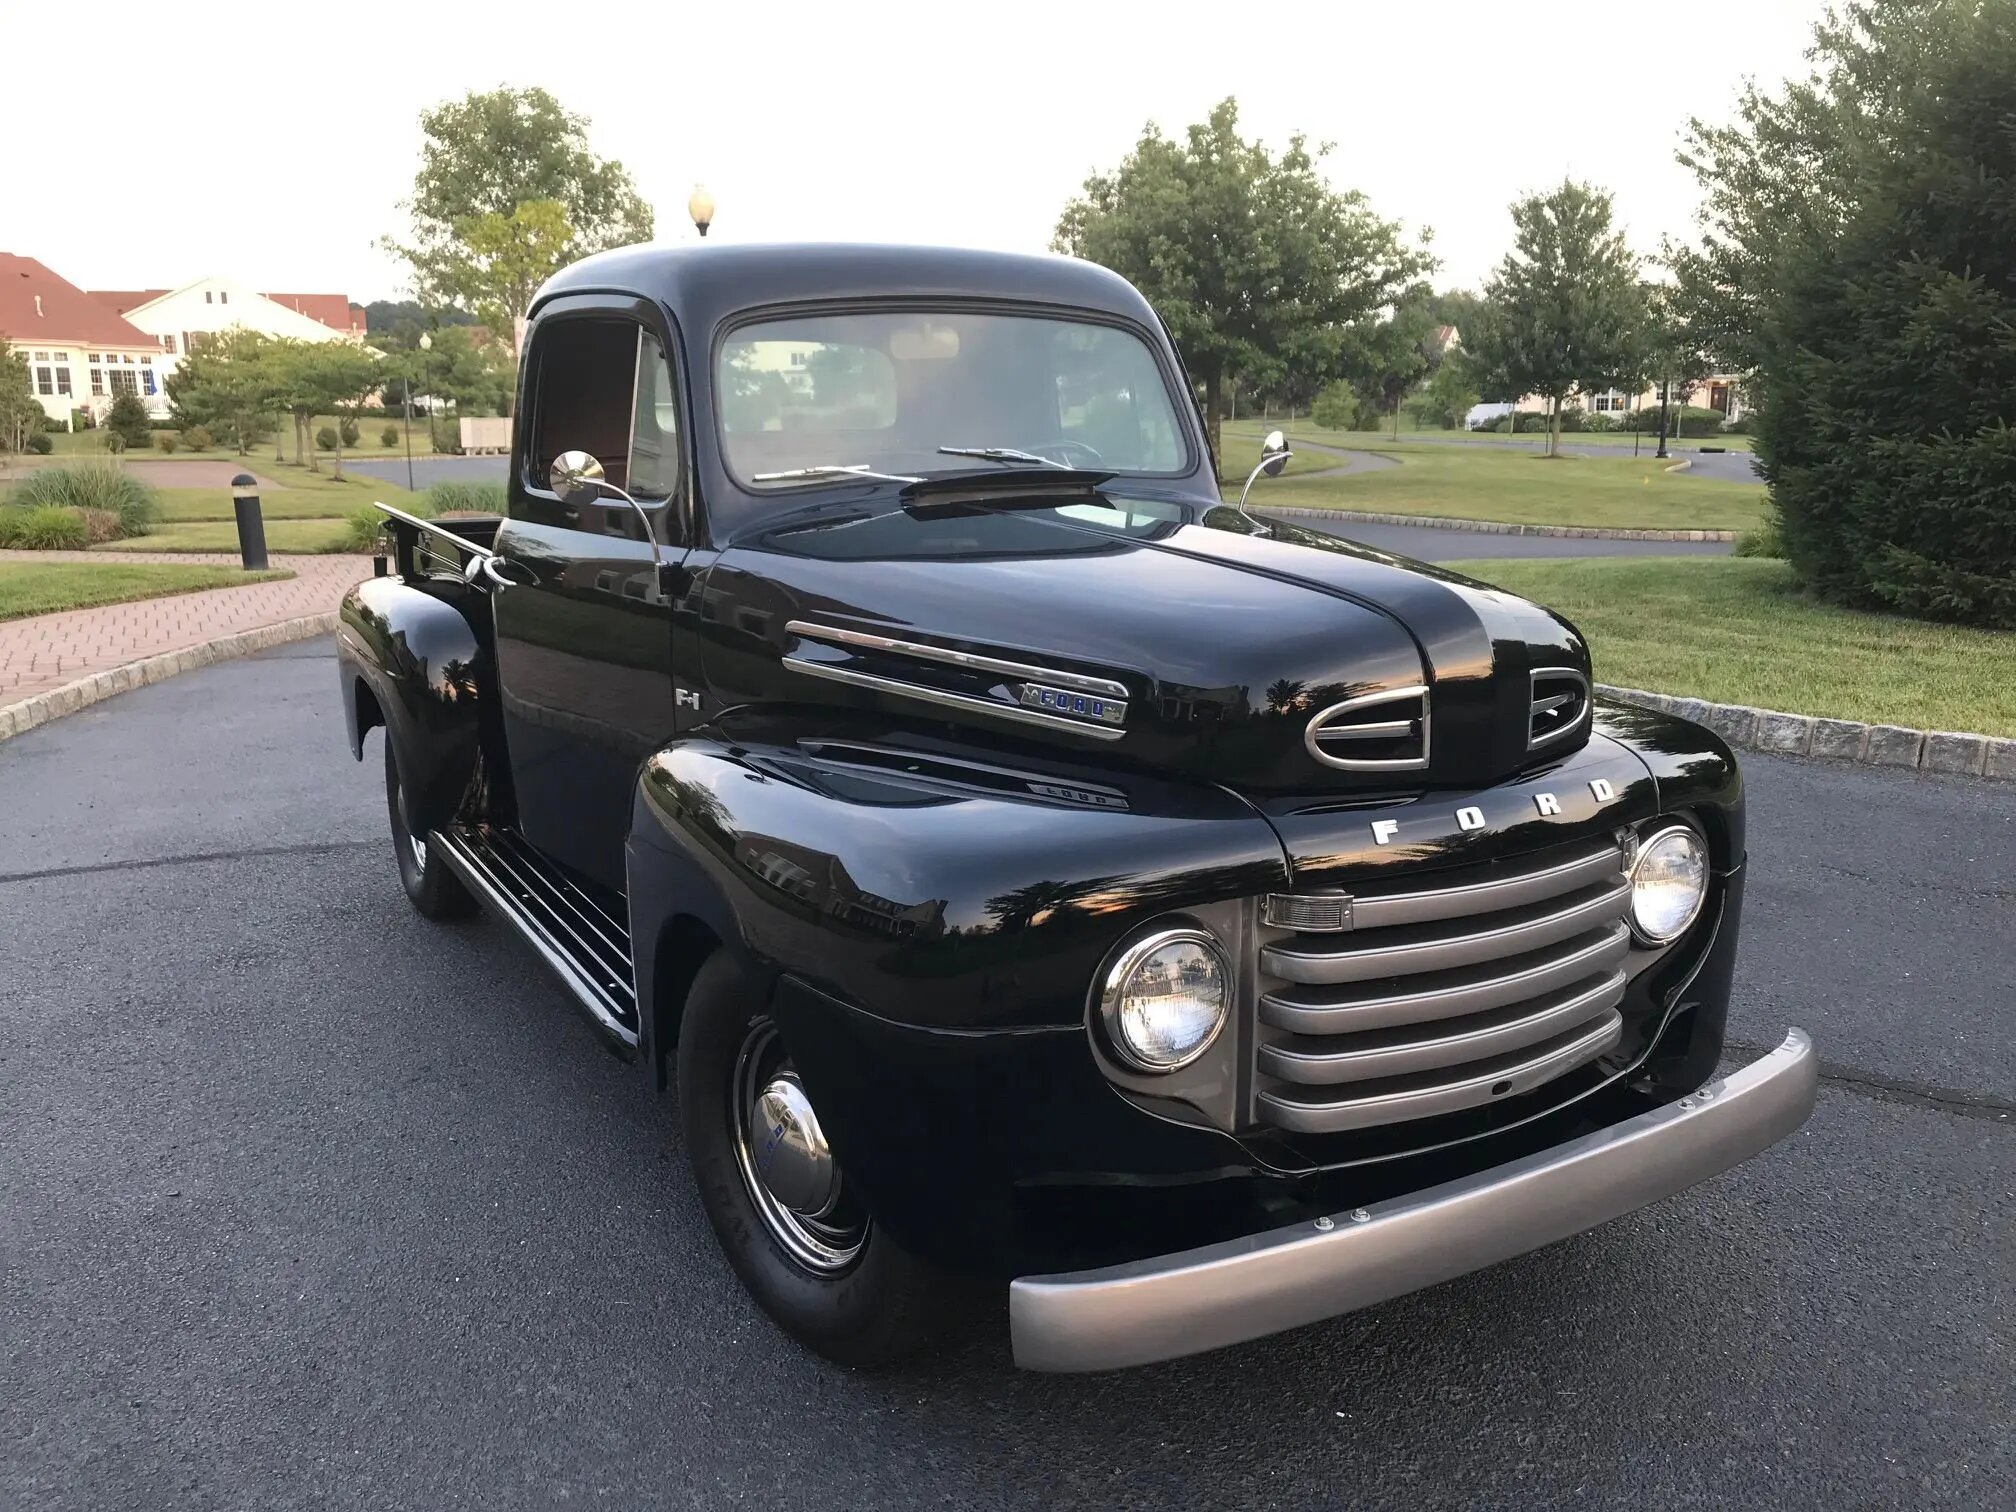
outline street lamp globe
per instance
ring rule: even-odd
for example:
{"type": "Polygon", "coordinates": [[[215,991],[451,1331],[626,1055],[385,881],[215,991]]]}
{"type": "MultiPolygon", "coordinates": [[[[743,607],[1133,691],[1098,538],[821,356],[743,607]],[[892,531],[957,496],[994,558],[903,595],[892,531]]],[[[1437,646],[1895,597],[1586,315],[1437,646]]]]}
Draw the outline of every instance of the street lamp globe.
{"type": "Polygon", "coordinates": [[[707,235],[715,210],[715,202],[710,192],[702,185],[696,184],[689,198],[687,208],[691,219],[702,239],[707,235]]]}

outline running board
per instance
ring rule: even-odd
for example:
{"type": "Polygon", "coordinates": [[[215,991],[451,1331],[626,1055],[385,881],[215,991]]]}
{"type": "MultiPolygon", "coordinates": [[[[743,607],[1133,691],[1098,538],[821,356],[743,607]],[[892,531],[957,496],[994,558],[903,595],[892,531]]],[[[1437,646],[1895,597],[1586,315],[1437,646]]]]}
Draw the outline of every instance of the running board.
{"type": "Polygon", "coordinates": [[[640,1039],[627,921],[620,920],[512,831],[457,823],[452,829],[430,832],[427,843],[490,912],[523,936],[617,1052],[634,1056],[640,1039]]]}

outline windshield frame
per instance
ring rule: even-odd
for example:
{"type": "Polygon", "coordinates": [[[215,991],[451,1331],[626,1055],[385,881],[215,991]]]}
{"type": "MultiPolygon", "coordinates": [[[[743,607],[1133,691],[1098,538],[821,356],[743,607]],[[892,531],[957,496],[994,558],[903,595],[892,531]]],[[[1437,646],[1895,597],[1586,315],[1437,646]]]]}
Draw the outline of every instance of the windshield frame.
{"type": "MultiPolygon", "coordinates": [[[[1204,449],[1193,425],[1194,404],[1187,402],[1188,382],[1165,347],[1163,333],[1122,315],[1082,306],[993,298],[908,295],[797,300],[749,307],[718,323],[710,345],[706,369],[712,438],[721,477],[755,507],[737,506],[729,534],[739,534],[771,509],[790,506],[812,488],[857,487],[839,478],[758,484],[737,475],[729,461],[729,443],[720,391],[720,366],[724,349],[737,333],[749,327],[801,317],[889,313],[980,314],[1107,327],[1123,331],[1142,343],[1160,376],[1182,452],[1178,467],[1168,471],[1117,470],[1117,477],[1175,483],[1195,476],[1204,449]]],[[[945,456],[946,466],[922,471],[930,478],[972,475],[976,480],[1002,473],[1001,463],[982,458],[945,456]]],[[[997,438],[946,438],[950,444],[1009,444],[997,438]]],[[[854,462],[857,458],[833,458],[834,462],[854,462]]]]}

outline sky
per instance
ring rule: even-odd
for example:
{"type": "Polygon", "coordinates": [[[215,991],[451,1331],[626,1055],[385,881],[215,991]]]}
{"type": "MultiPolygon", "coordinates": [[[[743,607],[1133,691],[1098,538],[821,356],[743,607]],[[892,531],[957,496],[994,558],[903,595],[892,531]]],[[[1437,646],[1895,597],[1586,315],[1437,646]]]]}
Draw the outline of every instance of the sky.
{"type": "Polygon", "coordinates": [[[1262,7],[1248,26],[1234,4],[1013,1],[1006,4],[630,3],[379,7],[353,11],[186,0],[172,11],[115,0],[78,11],[0,0],[0,55],[20,41],[72,60],[82,91],[58,90],[31,135],[36,162],[0,199],[0,250],[35,257],[83,288],[171,288],[210,274],[289,292],[343,292],[359,302],[406,295],[402,267],[376,244],[405,225],[399,206],[418,163],[421,110],[472,89],[541,84],[590,121],[591,147],[624,163],[657,214],[660,241],[691,240],[688,193],[704,181],[718,204],[710,241],[873,240],[1040,251],[1086,175],[1118,164],[1150,119],[1175,134],[1228,94],[1239,98],[1243,133],[1278,147],[1295,131],[1335,144],[1322,171],[1413,231],[1432,227],[1438,287],[1476,287],[1509,245],[1511,200],[1572,175],[1614,192],[1617,216],[1640,252],[1690,231],[1695,185],[1671,155],[1689,115],[1726,120],[1746,76],[1769,84],[1798,72],[1822,0],[1755,0],[1733,11],[1622,2],[1546,8],[1439,0],[1262,7]]]}

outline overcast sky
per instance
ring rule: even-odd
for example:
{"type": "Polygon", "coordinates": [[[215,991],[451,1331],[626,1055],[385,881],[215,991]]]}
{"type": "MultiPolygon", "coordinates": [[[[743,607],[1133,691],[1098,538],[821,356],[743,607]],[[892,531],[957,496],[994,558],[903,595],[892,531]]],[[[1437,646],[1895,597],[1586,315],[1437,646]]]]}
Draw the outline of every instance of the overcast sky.
{"type": "Polygon", "coordinates": [[[75,14],[0,0],[0,34],[66,50],[82,89],[13,90],[16,106],[41,112],[34,167],[0,201],[0,249],[36,257],[82,287],[173,287],[207,274],[235,276],[257,288],[344,293],[361,302],[405,293],[401,268],[376,249],[413,178],[422,108],[477,87],[541,84],[591,120],[592,147],[623,162],[657,212],[660,240],[691,239],[686,197],[703,180],[719,202],[713,237],[728,240],[867,239],[1042,250],[1063,204],[1089,172],[1118,163],[1150,118],[1175,133],[1228,93],[1240,99],[1243,131],[1278,146],[1294,129],[1336,144],[1324,171],[1411,228],[1432,227],[1442,286],[1477,285],[1509,242],[1508,201],[1569,174],[1609,189],[1639,251],[1689,229],[1694,187],[1671,153],[1686,117],[1726,118],[1745,75],[1772,82],[1799,71],[1819,0],[1755,0],[1734,9],[1624,3],[1545,8],[1435,0],[1378,4],[1334,3],[1256,10],[1267,29],[1239,22],[1242,6],[1022,1],[985,5],[629,3],[382,7],[342,12],[271,4],[97,5],[75,14]]]}

